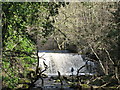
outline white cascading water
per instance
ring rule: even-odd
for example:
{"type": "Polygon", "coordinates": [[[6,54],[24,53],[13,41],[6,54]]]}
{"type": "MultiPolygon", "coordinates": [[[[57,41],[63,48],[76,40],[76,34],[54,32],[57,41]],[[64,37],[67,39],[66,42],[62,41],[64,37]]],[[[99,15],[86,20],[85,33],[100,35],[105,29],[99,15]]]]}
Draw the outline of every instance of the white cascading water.
{"type": "MultiPolygon", "coordinates": [[[[71,75],[71,68],[72,68],[74,69],[73,74],[76,74],[77,73],[77,69],[78,69],[84,65],[85,65],[86,61],[83,60],[81,56],[82,55],[80,55],[73,53],[60,53],[44,52],[40,52],[38,53],[39,59],[39,68],[40,66],[43,70],[44,69],[44,65],[43,62],[45,62],[45,63],[48,67],[48,69],[43,73],[46,73],[48,75],[56,75],[58,74],[58,70],[61,74],[62,75],[71,75]]],[[[87,70],[85,66],[84,69],[83,67],[80,71],[81,75],[83,73],[89,73],[88,68],[87,70]]]]}

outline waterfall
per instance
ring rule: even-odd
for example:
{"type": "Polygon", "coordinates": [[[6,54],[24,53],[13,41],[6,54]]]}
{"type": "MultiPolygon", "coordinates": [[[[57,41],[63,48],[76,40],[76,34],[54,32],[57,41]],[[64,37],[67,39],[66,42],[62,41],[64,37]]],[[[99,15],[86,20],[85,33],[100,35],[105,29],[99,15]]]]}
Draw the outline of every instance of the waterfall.
{"type": "MultiPolygon", "coordinates": [[[[65,51],[66,52],[61,51],[57,51],[55,52],[51,51],[47,52],[49,51],[43,51],[38,53],[39,59],[39,68],[40,66],[43,70],[44,69],[44,65],[43,62],[45,62],[45,63],[48,67],[48,69],[44,72],[48,75],[57,75],[57,71],[58,71],[62,74],[60,75],[71,75],[71,68],[72,68],[74,69],[73,74],[76,74],[78,69],[82,66],[86,64],[86,61],[82,59],[84,58],[80,57],[82,56],[75,53],[69,53],[65,51]]],[[[84,68],[82,68],[80,72],[81,74],[84,73],[88,73],[90,72],[89,69],[88,70],[85,66],[84,68]]]]}

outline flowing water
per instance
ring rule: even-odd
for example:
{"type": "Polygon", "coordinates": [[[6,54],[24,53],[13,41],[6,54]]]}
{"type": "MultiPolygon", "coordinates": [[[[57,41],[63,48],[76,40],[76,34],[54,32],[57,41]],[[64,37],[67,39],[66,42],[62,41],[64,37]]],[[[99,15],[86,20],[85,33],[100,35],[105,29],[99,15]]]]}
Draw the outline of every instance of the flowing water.
{"type": "MultiPolygon", "coordinates": [[[[42,51],[38,53],[39,59],[39,68],[40,66],[43,70],[44,69],[46,64],[48,67],[48,69],[44,72],[48,75],[58,75],[58,70],[61,74],[62,75],[69,75],[73,74],[71,73],[71,69],[73,68],[73,72],[74,76],[77,72],[77,68],[78,69],[87,63],[85,62],[87,61],[83,60],[82,56],[77,54],[78,53],[69,53],[66,51],[54,51],[56,52],[50,51],[42,51]]],[[[91,70],[85,67],[80,70],[80,74],[86,74],[90,72],[91,70]]],[[[93,64],[95,63],[89,62],[93,64]]]]}

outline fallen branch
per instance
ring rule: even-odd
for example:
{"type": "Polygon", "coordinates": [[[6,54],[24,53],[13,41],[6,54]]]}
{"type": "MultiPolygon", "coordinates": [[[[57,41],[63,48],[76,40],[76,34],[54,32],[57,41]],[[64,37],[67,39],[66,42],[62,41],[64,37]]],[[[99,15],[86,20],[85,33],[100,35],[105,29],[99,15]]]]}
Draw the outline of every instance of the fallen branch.
{"type": "Polygon", "coordinates": [[[99,61],[101,67],[104,73],[105,73],[105,69],[103,65],[101,60],[100,59],[97,54],[89,43],[88,44],[92,51],[95,55],[99,61]]]}
{"type": "Polygon", "coordinates": [[[109,52],[105,49],[104,49],[107,54],[109,59],[112,63],[114,65],[115,64],[111,58],[109,52]]]}

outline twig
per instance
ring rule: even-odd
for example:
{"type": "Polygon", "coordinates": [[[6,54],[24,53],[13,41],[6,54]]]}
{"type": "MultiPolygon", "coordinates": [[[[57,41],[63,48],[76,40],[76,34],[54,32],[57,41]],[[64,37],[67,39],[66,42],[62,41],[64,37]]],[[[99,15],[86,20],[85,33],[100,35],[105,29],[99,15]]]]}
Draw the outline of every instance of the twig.
{"type": "Polygon", "coordinates": [[[104,49],[107,54],[109,59],[112,63],[114,66],[114,63],[110,56],[109,52],[105,49],[104,49]]]}
{"type": "Polygon", "coordinates": [[[61,85],[61,89],[63,85],[63,84],[60,72],[58,70],[58,75],[61,85]]]}
{"type": "Polygon", "coordinates": [[[89,43],[88,44],[92,51],[95,55],[99,61],[100,64],[105,74],[105,69],[103,65],[101,60],[100,59],[97,54],[89,43]]]}
{"type": "Polygon", "coordinates": [[[81,83],[80,79],[79,81],[79,76],[78,76],[81,69],[85,67],[87,65],[84,65],[80,67],[77,71],[76,77],[78,81],[78,83],[81,83]]]}
{"type": "MultiPolygon", "coordinates": [[[[115,74],[116,78],[120,84],[120,82],[118,74],[118,67],[115,67],[115,74]]],[[[109,52],[105,49],[104,49],[107,54],[110,61],[111,61],[114,66],[115,64],[111,58],[109,52]]]]}
{"type": "Polygon", "coordinates": [[[40,57],[38,55],[38,49],[36,55],[37,53],[37,62],[36,71],[36,75],[38,73],[39,63],[39,58],[42,58],[45,54],[44,54],[40,57]]]}
{"type": "Polygon", "coordinates": [[[43,61],[44,64],[45,64],[45,69],[43,70],[39,73],[39,71],[36,73],[36,77],[34,78],[35,80],[33,82],[32,81],[28,89],[30,89],[39,78],[42,80],[41,85],[44,86],[44,81],[42,77],[42,73],[45,72],[48,69],[48,66],[46,65],[45,62],[43,61]],[[39,73],[39,74],[38,74],[39,73]]]}
{"type": "Polygon", "coordinates": [[[58,42],[58,41],[54,36],[54,39],[58,46],[59,50],[61,50],[61,46],[58,42]]]}
{"type": "Polygon", "coordinates": [[[117,89],[119,89],[120,87],[120,85],[118,85],[117,89]]]}
{"type": "Polygon", "coordinates": [[[77,71],[76,77],[77,76],[78,78],[78,75],[81,69],[85,67],[87,65],[84,65],[80,67],[77,71]]]}

